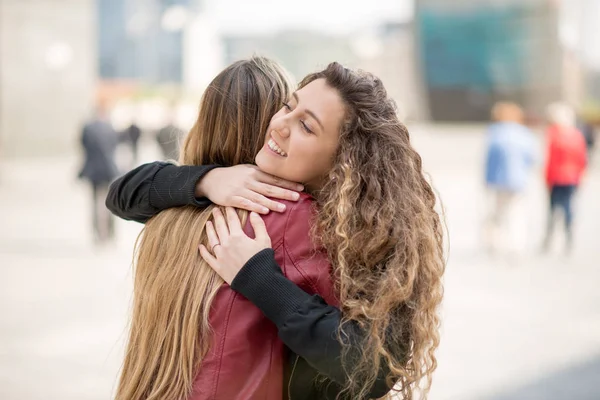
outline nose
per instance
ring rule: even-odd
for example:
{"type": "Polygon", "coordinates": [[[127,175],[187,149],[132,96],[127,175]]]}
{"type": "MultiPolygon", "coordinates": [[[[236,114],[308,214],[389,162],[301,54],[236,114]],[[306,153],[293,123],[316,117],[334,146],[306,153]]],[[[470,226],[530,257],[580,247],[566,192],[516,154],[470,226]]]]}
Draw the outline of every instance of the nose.
{"type": "Polygon", "coordinates": [[[272,129],[276,131],[278,135],[282,137],[283,138],[288,138],[290,135],[289,121],[284,117],[282,118],[278,118],[276,121],[272,121],[271,125],[272,129]]]}
{"type": "Polygon", "coordinates": [[[286,125],[279,129],[278,130],[279,135],[283,137],[284,138],[288,138],[290,135],[290,130],[288,126],[286,125]]]}

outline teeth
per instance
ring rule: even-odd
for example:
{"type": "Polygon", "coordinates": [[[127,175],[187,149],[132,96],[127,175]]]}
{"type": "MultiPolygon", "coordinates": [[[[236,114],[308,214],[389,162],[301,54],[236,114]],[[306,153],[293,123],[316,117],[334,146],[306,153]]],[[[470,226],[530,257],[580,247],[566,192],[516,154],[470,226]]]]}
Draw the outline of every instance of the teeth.
{"type": "Polygon", "coordinates": [[[281,155],[283,156],[287,156],[287,154],[273,141],[275,140],[270,139],[268,142],[268,144],[269,148],[281,155]]]}

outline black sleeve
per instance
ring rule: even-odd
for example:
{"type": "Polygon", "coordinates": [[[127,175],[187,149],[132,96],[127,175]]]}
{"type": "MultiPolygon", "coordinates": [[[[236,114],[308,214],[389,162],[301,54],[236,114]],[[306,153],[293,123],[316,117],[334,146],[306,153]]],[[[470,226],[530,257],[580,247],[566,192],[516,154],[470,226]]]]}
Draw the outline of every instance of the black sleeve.
{"type": "Polygon", "coordinates": [[[110,186],[106,201],[106,207],[118,217],[143,223],[164,209],[186,205],[194,205],[205,208],[210,202],[207,198],[197,199],[194,195],[196,183],[209,171],[219,166],[214,165],[204,166],[179,166],[164,162],[155,162],[141,165],[117,179],[110,186]]]}
{"type": "MultiPolygon", "coordinates": [[[[314,368],[322,374],[342,385],[346,382],[347,377],[342,364],[342,346],[338,339],[337,334],[341,321],[341,312],[338,308],[328,305],[319,295],[309,295],[284,276],[274,257],[274,250],[265,249],[254,256],[247,262],[232,282],[231,287],[259,307],[266,316],[277,325],[280,338],[290,349],[303,358],[314,368]]],[[[364,339],[364,334],[357,325],[348,323],[344,328],[351,345],[349,359],[360,356],[360,344],[364,339]],[[356,349],[354,355],[352,349],[356,349]]],[[[368,396],[376,399],[388,393],[391,389],[385,381],[389,370],[383,362],[377,378],[368,396]]]]}

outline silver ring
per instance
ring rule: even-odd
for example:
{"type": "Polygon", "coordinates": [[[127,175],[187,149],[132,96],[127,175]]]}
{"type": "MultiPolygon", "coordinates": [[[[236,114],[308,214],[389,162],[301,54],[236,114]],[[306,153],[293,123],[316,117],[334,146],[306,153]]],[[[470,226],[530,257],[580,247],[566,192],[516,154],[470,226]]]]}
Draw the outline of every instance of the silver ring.
{"type": "Polygon", "coordinates": [[[211,251],[214,255],[215,253],[214,251],[215,247],[222,245],[219,243],[218,243],[214,245],[213,245],[211,249],[211,251]]]}

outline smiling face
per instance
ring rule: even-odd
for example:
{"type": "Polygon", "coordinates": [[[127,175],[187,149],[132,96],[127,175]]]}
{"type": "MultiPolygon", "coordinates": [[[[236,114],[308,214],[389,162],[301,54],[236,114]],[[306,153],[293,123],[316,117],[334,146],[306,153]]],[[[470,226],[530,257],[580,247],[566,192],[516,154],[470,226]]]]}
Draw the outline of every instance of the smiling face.
{"type": "Polygon", "coordinates": [[[321,186],[323,179],[331,169],[338,144],[341,125],[345,115],[344,105],[337,91],[326,84],[325,79],[317,79],[295,92],[290,100],[283,104],[282,109],[273,116],[266,133],[265,144],[256,157],[256,164],[262,171],[287,180],[303,183],[309,190],[317,189],[321,186]]]}

